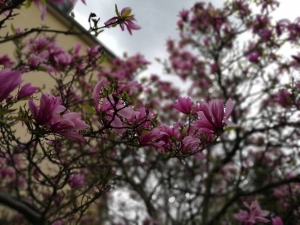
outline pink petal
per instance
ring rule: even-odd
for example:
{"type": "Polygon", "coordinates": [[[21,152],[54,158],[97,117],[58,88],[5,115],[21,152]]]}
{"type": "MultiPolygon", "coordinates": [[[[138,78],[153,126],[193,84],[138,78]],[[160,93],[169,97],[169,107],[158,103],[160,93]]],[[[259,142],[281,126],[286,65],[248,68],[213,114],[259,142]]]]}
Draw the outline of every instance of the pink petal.
{"type": "Polygon", "coordinates": [[[97,112],[99,110],[99,106],[98,108],[99,102],[99,98],[100,92],[102,88],[103,84],[103,82],[101,79],[96,85],[93,91],[93,96],[92,94],[94,102],[94,106],[97,112]]]}
{"type": "Polygon", "coordinates": [[[129,16],[131,12],[131,8],[130,7],[126,7],[122,9],[121,12],[121,17],[125,12],[130,11],[129,16]]]}
{"type": "Polygon", "coordinates": [[[233,108],[233,104],[234,105],[232,100],[231,99],[228,99],[227,103],[226,101],[226,118],[227,120],[230,116],[233,108]]]}
{"type": "Polygon", "coordinates": [[[86,140],[83,136],[78,133],[74,132],[58,132],[56,133],[66,137],[70,138],[70,139],[82,142],[86,142],[86,140]]]}
{"type": "Polygon", "coordinates": [[[28,103],[29,108],[31,112],[32,113],[34,118],[36,118],[38,113],[38,108],[36,104],[31,100],[29,100],[28,103]]]}

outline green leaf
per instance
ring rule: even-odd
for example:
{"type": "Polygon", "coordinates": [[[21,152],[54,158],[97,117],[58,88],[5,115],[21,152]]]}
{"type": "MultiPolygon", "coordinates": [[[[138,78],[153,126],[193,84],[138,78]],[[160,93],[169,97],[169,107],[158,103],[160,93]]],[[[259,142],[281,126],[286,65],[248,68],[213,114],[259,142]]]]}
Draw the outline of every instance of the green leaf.
{"type": "Polygon", "coordinates": [[[0,115],[3,115],[16,111],[16,109],[0,109],[0,115]]]}
{"type": "Polygon", "coordinates": [[[131,9],[129,9],[125,11],[122,16],[124,19],[124,17],[128,17],[131,13],[131,9]]]}
{"type": "Polygon", "coordinates": [[[235,129],[235,127],[227,127],[223,130],[226,131],[236,130],[235,129]]]}
{"type": "Polygon", "coordinates": [[[31,6],[32,0],[27,0],[25,3],[25,8],[27,9],[31,6]]]}
{"type": "Polygon", "coordinates": [[[14,119],[19,121],[28,122],[29,123],[33,121],[31,120],[26,118],[20,117],[14,117],[14,119]]]}
{"type": "Polygon", "coordinates": [[[143,130],[141,134],[141,136],[146,134],[150,132],[149,130],[143,130]]]}
{"type": "Polygon", "coordinates": [[[14,34],[15,33],[15,29],[13,23],[11,25],[11,30],[14,34]]]}
{"type": "Polygon", "coordinates": [[[83,105],[84,110],[88,112],[95,113],[95,111],[94,107],[93,107],[89,105],[83,105]]]}
{"type": "Polygon", "coordinates": [[[102,56],[100,60],[99,59],[99,64],[103,64],[106,60],[106,56],[102,56]]]}
{"type": "Polygon", "coordinates": [[[155,61],[160,63],[161,61],[161,59],[157,57],[154,58],[155,61]]]}
{"type": "Polygon", "coordinates": [[[130,15],[125,18],[128,19],[134,18],[134,15],[130,15]]]}
{"type": "Polygon", "coordinates": [[[44,5],[46,5],[46,1],[44,0],[39,0],[41,4],[42,3],[44,5]]]}
{"type": "Polygon", "coordinates": [[[48,69],[47,68],[42,66],[38,66],[37,69],[39,71],[47,71],[48,69]]]}
{"type": "Polygon", "coordinates": [[[10,125],[5,122],[1,120],[0,119],[0,123],[1,125],[10,126],[10,125]]]}
{"type": "Polygon", "coordinates": [[[120,17],[120,13],[119,13],[116,3],[115,6],[115,11],[116,15],[120,17]]]}
{"type": "Polygon", "coordinates": [[[102,33],[104,30],[103,29],[98,31],[97,31],[94,36],[97,37],[98,37],[98,35],[102,33]]]}
{"type": "Polygon", "coordinates": [[[23,97],[25,98],[18,99],[18,101],[22,101],[27,100],[32,98],[29,96],[27,97],[23,97]]]}
{"type": "Polygon", "coordinates": [[[286,87],[284,88],[290,89],[292,87],[290,86],[292,85],[288,84],[283,85],[286,87]]]}

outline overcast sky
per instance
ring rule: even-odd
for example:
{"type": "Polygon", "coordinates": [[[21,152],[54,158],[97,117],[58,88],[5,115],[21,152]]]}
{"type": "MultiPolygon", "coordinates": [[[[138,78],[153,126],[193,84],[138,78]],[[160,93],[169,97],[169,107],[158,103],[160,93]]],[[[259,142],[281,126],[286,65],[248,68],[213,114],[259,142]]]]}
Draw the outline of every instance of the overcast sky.
{"type": "MultiPolygon", "coordinates": [[[[140,30],[134,30],[131,36],[127,31],[123,33],[119,27],[107,29],[100,35],[100,41],[118,56],[122,56],[125,51],[129,55],[133,55],[137,53],[144,55],[147,60],[152,62],[153,64],[146,74],[153,73],[161,74],[162,68],[158,63],[154,62],[154,58],[166,59],[167,57],[165,43],[167,38],[174,38],[178,37],[178,32],[176,29],[176,25],[178,18],[178,14],[183,8],[188,9],[192,7],[197,0],[117,0],[113,1],[101,0],[86,0],[87,6],[78,1],[74,11],[76,20],[81,23],[84,27],[88,27],[87,19],[90,12],[96,13],[101,19],[102,24],[110,18],[115,16],[114,7],[116,3],[120,12],[123,7],[131,7],[136,19],[136,23],[142,27],[140,30]]],[[[214,1],[220,5],[223,0],[216,0],[214,1]]]]}
{"type": "MultiPolygon", "coordinates": [[[[183,9],[188,9],[192,7],[197,0],[114,0],[86,0],[87,6],[78,1],[74,11],[76,20],[81,23],[84,27],[88,27],[87,19],[90,12],[96,13],[101,19],[100,24],[102,24],[110,18],[115,16],[114,5],[117,4],[120,12],[123,7],[131,7],[137,21],[137,24],[141,26],[143,29],[136,31],[134,29],[132,37],[127,31],[123,33],[119,27],[107,29],[100,35],[101,42],[117,55],[120,56],[125,52],[131,55],[138,53],[144,55],[146,59],[153,62],[155,57],[163,59],[167,58],[165,43],[167,38],[174,38],[178,37],[178,32],[176,29],[176,23],[178,19],[178,12],[183,9]]],[[[293,18],[300,16],[298,4],[296,0],[279,0],[281,4],[280,8],[276,14],[279,17],[293,18]]],[[[152,73],[155,72],[161,74],[162,69],[156,62],[152,67],[150,67],[152,73]]],[[[216,6],[221,6],[225,0],[206,1],[211,2],[216,6]]]]}
{"type": "MultiPolygon", "coordinates": [[[[75,10],[76,19],[84,25],[87,25],[87,17],[91,11],[95,13],[101,18],[102,25],[107,20],[113,16],[115,16],[114,7],[116,3],[120,12],[123,7],[131,7],[137,21],[137,24],[141,26],[141,30],[134,31],[132,36],[127,32],[121,32],[120,28],[114,28],[106,29],[105,32],[100,35],[100,39],[104,44],[109,45],[109,48],[118,55],[121,56],[124,51],[128,52],[130,54],[134,54],[137,52],[143,52],[150,56],[155,56],[165,50],[165,41],[167,37],[173,37],[178,35],[176,28],[176,24],[178,17],[178,12],[184,8],[189,10],[197,0],[117,0],[113,1],[101,0],[87,0],[87,6],[85,6],[80,2],[76,5],[75,10]]],[[[214,0],[217,2],[221,2],[224,0],[214,0]]]]}

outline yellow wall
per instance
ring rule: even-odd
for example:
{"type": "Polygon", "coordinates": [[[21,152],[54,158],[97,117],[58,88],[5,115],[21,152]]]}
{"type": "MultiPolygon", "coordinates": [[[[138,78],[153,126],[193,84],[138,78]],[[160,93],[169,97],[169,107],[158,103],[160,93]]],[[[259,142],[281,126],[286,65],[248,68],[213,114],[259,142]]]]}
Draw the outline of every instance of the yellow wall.
{"type": "MultiPolygon", "coordinates": [[[[39,28],[43,25],[48,27],[49,29],[67,31],[72,25],[72,18],[69,20],[62,16],[61,13],[56,10],[50,6],[47,7],[47,13],[46,17],[44,21],[41,20],[41,12],[38,7],[33,3],[29,10],[23,7],[14,11],[19,14],[12,19],[14,20],[10,20],[5,23],[6,28],[0,30],[0,36],[4,37],[7,32],[11,33],[11,24],[13,24],[15,28],[19,28],[22,30],[26,28],[39,28]]],[[[98,45],[94,38],[87,34],[77,35],[73,35],[57,34],[57,40],[58,40],[57,44],[67,50],[73,47],[78,43],[82,44],[82,48],[81,52],[85,53],[84,52],[87,47],[92,46],[98,45]]],[[[31,72],[33,73],[24,74],[23,79],[28,82],[30,81],[34,86],[43,87],[41,86],[46,85],[46,91],[49,91],[48,87],[53,87],[54,81],[46,74],[42,72],[31,72]]],[[[7,54],[12,57],[15,49],[14,45],[11,41],[0,45],[0,56],[7,54]]],[[[37,33],[33,33],[30,37],[34,37],[37,33]]],[[[48,33],[49,37],[55,34],[53,33],[48,33]]],[[[0,19],[4,18],[0,14],[0,19]]],[[[75,28],[76,32],[80,29],[75,28]]]]}
{"type": "MultiPolygon", "coordinates": [[[[54,8],[50,6],[48,8],[46,17],[44,21],[41,20],[41,12],[38,7],[34,3],[28,10],[24,6],[20,9],[13,11],[19,14],[5,24],[7,26],[3,29],[0,29],[0,36],[3,37],[7,32],[10,34],[12,33],[11,28],[11,24],[13,24],[15,28],[19,28],[22,30],[28,28],[39,28],[43,25],[53,30],[67,31],[73,25],[77,31],[79,30],[78,25],[72,23],[72,17],[68,20],[59,12],[54,8]]],[[[95,46],[100,44],[95,38],[88,34],[77,35],[73,35],[57,34],[57,45],[67,50],[74,47],[79,43],[82,45],[81,52],[84,54],[87,47],[95,46]]],[[[32,85],[41,88],[46,87],[43,89],[41,89],[43,93],[49,93],[51,89],[55,86],[55,82],[50,76],[50,75],[44,72],[31,72],[29,73],[25,73],[22,75],[23,83],[20,85],[22,86],[27,83],[32,83],[32,85]]],[[[0,56],[7,54],[13,58],[15,49],[15,46],[12,41],[7,42],[0,44],[0,56]]],[[[20,123],[16,125],[16,130],[19,131],[17,134],[22,139],[26,139],[26,135],[24,135],[24,129],[20,128],[21,124],[20,123]]],[[[19,107],[19,105],[25,105],[23,104],[28,101],[22,101],[15,107],[19,107]]],[[[38,34],[32,33],[30,37],[34,37],[38,34]]],[[[102,66],[109,66],[109,61],[102,66]]],[[[55,34],[53,33],[48,33],[49,37],[55,34]]],[[[0,14],[0,20],[4,17],[0,14]]],[[[41,94],[37,94],[38,100],[41,94]]],[[[29,37],[29,36],[25,38],[29,39],[29,37]]],[[[36,103],[39,105],[39,102],[36,103]]],[[[1,65],[0,68],[1,71],[1,65]]]]}
{"type": "MultiPolygon", "coordinates": [[[[0,35],[1,37],[5,36],[7,32],[11,34],[11,29],[10,27],[12,23],[15,28],[19,28],[22,30],[26,28],[39,28],[44,25],[54,30],[61,30],[65,31],[69,29],[71,24],[70,20],[67,20],[57,12],[54,8],[48,7],[48,12],[46,17],[43,22],[40,18],[41,12],[36,5],[32,4],[32,5],[28,10],[24,7],[18,10],[13,11],[20,14],[15,17],[6,23],[6,27],[4,29],[0,29],[0,35]]],[[[82,46],[81,52],[84,53],[86,48],[94,46],[100,44],[87,34],[78,36],[74,35],[57,34],[57,41],[58,46],[62,47],[67,50],[73,47],[79,42],[82,46]]],[[[20,85],[23,85],[29,82],[33,85],[42,88],[45,84],[46,88],[42,90],[45,93],[49,92],[52,87],[54,87],[55,83],[50,77],[47,73],[41,72],[31,72],[22,75],[24,82],[20,85]]],[[[15,47],[12,41],[0,44],[0,56],[7,54],[13,59],[15,47]]],[[[21,139],[27,139],[26,132],[24,128],[23,129],[20,122],[15,127],[17,131],[16,135],[21,139]]],[[[29,36],[33,37],[37,34],[34,33],[29,36]]],[[[45,170],[48,164],[44,163],[45,170]]],[[[0,20],[4,18],[1,14],[0,16],[0,20]]],[[[102,66],[107,66],[110,64],[107,63],[102,66]]],[[[0,213],[3,209],[0,205],[0,213]]],[[[24,101],[19,104],[23,105],[24,101]]],[[[50,33],[49,36],[54,35],[50,33]]]]}

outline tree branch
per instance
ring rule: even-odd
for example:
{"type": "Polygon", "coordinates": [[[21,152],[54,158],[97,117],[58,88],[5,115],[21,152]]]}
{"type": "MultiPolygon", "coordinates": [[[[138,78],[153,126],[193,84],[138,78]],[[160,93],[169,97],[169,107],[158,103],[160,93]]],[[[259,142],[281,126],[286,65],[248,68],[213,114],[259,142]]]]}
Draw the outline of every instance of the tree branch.
{"type": "Polygon", "coordinates": [[[39,213],[30,208],[29,206],[22,202],[14,198],[9,195],[4,193],[0,193],[0,203],[13,209],[24,215],[33,225],[41,225],[43,224],[42,217],[39,213]]]}

